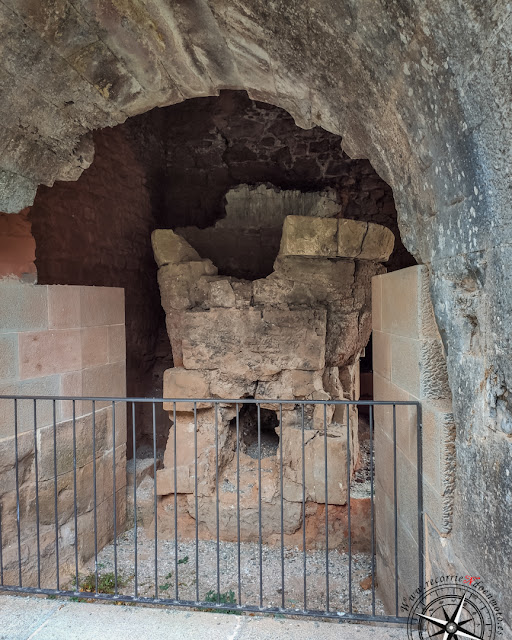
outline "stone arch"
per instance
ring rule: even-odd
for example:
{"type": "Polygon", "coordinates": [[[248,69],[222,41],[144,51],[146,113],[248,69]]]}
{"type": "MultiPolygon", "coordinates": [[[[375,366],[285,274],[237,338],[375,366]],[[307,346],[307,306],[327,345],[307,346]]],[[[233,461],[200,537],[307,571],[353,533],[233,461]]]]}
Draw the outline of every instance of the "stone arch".
{"type": "MultiPolygon", "coordinates": [[[[497,591],[507,592],[503,568],[512,556],[509,536],[501,538],[501,549],[482,563],[482,546],[496,550],[496,536],[512,529],[512,514],[505,508],[511,492],[499,469],[510,467],[512,422],[508,391],[512,383],[508,324],[512,305],[507,290],[511,270],[508,195],[510,156],[510,52],[512,20],[505,5],[488,6],[475,0],[423,3],[353,1],[314,3],[256,0],[198,0],[168,4],[125,0],[114,3],[63,3],[61,11],[48,11],[47,3],[3,3],[0,16],[9,29],[5,38],[3,97],[0,111],[5,143],[0,164],[0,210],[17,211],[31,204],[37,185],[75,179],[92,161],[93,149],[88,131],[122,122],[131,115],[198,96],[216,95],[223,88],[246,89],[251,97],[286,109],[301,127],[317,125],[343,136],[343,146],[351,157],[366,157],[394,190],[403,242],[419,262],[430,265],[435,313],[444,340],[458,428],[458,485],[479,487],[456,498],[453,542],[456,553],[472,558],[476,570],[493,580],[497,591]],[[481,513],[480,523],[470,520],[475,512],[481,513]]],[[[502,608],[512,610],[510,598],[502,608]]]]}

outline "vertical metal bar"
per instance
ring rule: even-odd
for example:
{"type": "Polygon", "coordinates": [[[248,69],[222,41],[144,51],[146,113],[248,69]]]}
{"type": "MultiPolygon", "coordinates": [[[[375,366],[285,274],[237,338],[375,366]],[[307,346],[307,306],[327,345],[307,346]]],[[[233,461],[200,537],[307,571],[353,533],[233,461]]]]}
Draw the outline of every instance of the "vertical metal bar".
{"type": "Polygon", "coordinates": [[[112,401],[112,413],[113,435],[113,508],[114,548],[114,595],[118,596],[118,574],[117,551],[117,512],[116,489],[116,426],[115,405],[115,401],[112,401]]]}
{"type": "Polygon", "coordinates": [[[259,542],[259,598],[260,608],[263,608],[263,572],[262,565],[263,567],[262,546],[262,485],[261,462],[261,407],[259,402],[257,402],[257,421],[258,443],[258,520],[259,542]]]}
{"type": "Polygon", "coordinates": [[[3,511],[1,503],[0,505],[0,585],[2,586],[4,585],[3,556],[3,551],[2,530],[2,519],[3,511]]]}
{"type": "Polygon", "coordinates": [[[307,567],[306,536],[306,516],[305,503],[306,491],[305,468],[305,418],[304,413],[305,409],[305,405],[301,404],[301,431],[302,443],[301,441],[302,449],[302,498],[303,540],[302,539],[303,547],[303,606],[305,611],[307,608],[307,579],[306,575],[307,567]]]}
{"type": "Polygon", "coordinates": [[[351,522],[351,506],[350,502],[351,484],[351,454],[350,419],[350,405],[347,403],[347,502],[348,524],[348,551],[349,571],[348,575],[349,587],[349,613],[352,613],[352,545],[351,522]]]}
{"type": "Polygon", "coordinates": [[[196,583],[196,601],[199,601],[199,550],[198,545],[199,541],[198,530],[198,473],[198,455],[197,432],[197,403],[194,401],[194,482],[195,504],[195,561],[196,583]]]}
{"type": "Polygon", "coordinates": [[[56,430],[57,432],[56,423],[56,400],[53,398],[53,433],[54,475],[54,502],[55,524],[55,534],[56,556],[56,586],[57,590],[60,590],[60,578],[59,574],[60,570],[59,563],[59,544],[58,539],[59,535],[58,512],[58,487],[57,464],[57,441],[56,430]]]}
{"type": "Polygon", "coordinates": [[[79,591],[78,553],[78,526],[77,503],[77,466],[76,443],[76,406],[74,398],[72,401],[72,431],[73,453],[73,484],[74,506],[74,532],[75,554],[75,581],[76,591],[79,591]]]}
{"type": "Polygon", "coordinates": [[[136,599],[138,596],[138,533],[137,510],[137,461],[136,438],[136,407],[135,402],[132,402],[132,441],[134,468],[134,486],[133,491],[134,513],[134,595],[136,599]]]}
{"type": "Polygon", "coordinates": [[[375,518],[374,473],[374,437],[373,412],[374,406],[370,404],[369,411],[370,443],[370,482],[371,504],[371,558],[372,596],[372,615],[375,615],[376,602],[375,583],[375,518]]]}
{"type": "Polygon", "coordinates": [[[16,501],[17,513],[16,515],[17,531],[18,561],[18,566],[19,586],[22,587],[21,548],[21,534],[20,511],[19,475],[19,463],[18,440],[18,408],[17,399],[14,399],[14,425],[15,447],[15,470],[16,492],[16,501]]]}
{"type": "Polygon", "coordinates": [[[157,600],[159,596],[158,581],[158,517],[157,508],[158,504],[157,497],[157,468],[156,445],[156,405],[154,401],[152,404],[152,424],[153,446],[153,468],[154,476],[153,480],[154,502],[154,567],[155,589],[155,597],[157,600]]]}
{"type": "Polygon", "coordinates": [[[236,453],[237,475],[237,544],[238,542],[237,551],[238,586],[238,604],[242,605],[241,588],[241,545],[240,522],[240,433],[239,410],[239,405],[237,402],[235,407],[236,411],[236,453]]]}
{"type": "Polygon", "coordinates": [[[95,593],[98,593],[98,537],[97,514],[97,480],[96,457],[96,408],[95,399],[92,402],[92,437],[93,459],[93,496],[94,498],[93,503],[94,511],[93,515],[94,519],[94,547],[95,569],[95,593]]]}
{"type": "Polygon", "coordinates": [[[419,403],[416,407],[417,415],[417,482],[418,504],[418,559],[419,581],[419,588],[422,589],[425,582],[424,567],[424,523],[423,500],[423,456],[422,451],[423,443],[422,439],[423,435],[422,430],[422,408],[419,403]]]}
{"type": "Polygon", "coordinates": [[[393,403],[393,478],[394,500],[394,550],[395,572],[395,615],[398,616],[398,608],[399,604],[398,599],[398,516],[397,493],[397,449],[396,426],[396,405],[393,403]]]}
{"type": "Polygon", "coordinates": [[[176,401],[173,405],[174,447],[173,451],[174,477],[174,523],[175,545],[175,597],[177,601],[179,598],[178,553],[178,536],[177,493],[177,420],[176,401]]]}
{"type": "Polygon", "coordinates": [[[283,412],[282,403],[280,403],[280,413],[279,417],[280,431],[280,444],[279,442],[280,449],[280,501],[281,549],[281,604],[282,608],[285,608],[285,578],[284,555],[284,510],[283,465],[283,429],[282,425],[283,421],[283,412]]]}
{"type": "Polygon", "coordinates": [[[329,523],[328,516],[328,458],[327,435],[327,404],[324,404],[324,453],[325,475],[324,479],[325,487],[325,542],[326,548],[325,548],[326,594],[326,611],[328,612],[330,607],[329,581],[329,536],[328,527],[329,523]]]}
{"type": "Polygon", "coordinates": [[[34,429],[34,452],[35,474],[35,487],[36,509],[36,526],[37,548],[37,564],[38,584],[38,588],[41,588],[40,552],[40,526],[39,503],[39,496],[38,477],[39,477],[38,464],[37,429],[37,400],[34,398],[33,403],[34,429]]]}
{"type": "Polygon", "coordinates": [[[218,405],[216,402],[214,406],[215,418],[215,472],[216,494],[216,558],[217,580],[217,603],[220,604],[220,525],[219,502],[219,461],[218,438],[218,405]]]}

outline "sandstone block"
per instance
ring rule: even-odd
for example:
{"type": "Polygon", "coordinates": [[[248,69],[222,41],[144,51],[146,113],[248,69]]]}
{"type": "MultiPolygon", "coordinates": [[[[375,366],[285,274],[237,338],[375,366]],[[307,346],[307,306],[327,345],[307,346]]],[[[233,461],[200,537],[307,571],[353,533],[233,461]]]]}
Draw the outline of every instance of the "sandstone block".
{"type": "MultiPolygon", "coordinates": [[[[57,425],[56,429],[57,451],[57,476],[73,470],[73,434],[72,421],[70,420],[57,425]]],[[[53,442],[53,425],[37,430],[39,460],[39,476],[41,480],[47,480],[54,477],[53,442]]],[[[80,468],[92,460],[93,449],[92,444],[92,416],[90,415],[76,420],[75,424],[77,464],[80,468]]],[[[96,411],[96,454],[98,455],[108,450],[109,432],[108,409],[96,411]]]]}
{"type": "Polygon", "coordinates": [[[325,359],[325,332],[326,314],[325,309],[263,309],[252,308],[246,311],[234,309],[214,309],[206,313],[198,312],[189,312],[182,327],[183,365],[188,369],[217,369],[223,371],[230,371],[232,375],[250,380],[258,380],[265,376],[274,375],[284,369],[323,370],[325,359]]]}
{"type": "Polygon", "coordinates": [[[126,481],[127,487],[131,487],[135,484],[139,486],[146,477],[154,478],[154,458],[132,458],[126,462],[126,481]]]}
{"type": "Polygon", "coordinates": [[[9,334],[4,334],[0,335],[0,380],[4,381],[16,377],[18,372],[18,334],[14,333],[9,334]]]}
{"type": "Polygon", "coordinates": [[[323,390],[322,377],[320,372],[316,371],[293,370],[289,372],[288,376],[290,379],[291,388],[294,396],[302,399],[312,397],[313,392],[323,390]]]}
{"type": "MultiPolygon", "coordinates": [[[[58,375],[54,375],[25,380],[0,383],[0,395],[8,395],[47,396],[58,395],[60,390],[60,380],[58,375]]],[[[14,436],[14,402],[10,400],[0,400],[0,438],[14,436]]],[[[18,433],[33,430],[34,421],[33,404],[29,399],[24,401],[18,401],[18,433]]],[[[37,423],[38,428],[52,423],[52,401],[40,400],[37,403],[37,423]]]]}
{"type": "Polygon", "coordinates": [[[359,258],[362,250],[363,240],[367,232],[368,223],[349,219],[338,219],[337,254],[338,257],[354,258],[359,258]]]}
{"type": "Polygon", "coordinates": [[[177,264],[186,262],[197,261],[201,259],[196,250],[183,238],[169,229],[157,229],[152,232],[151,239],[154,255],[158,267],[168,264],[177,264]]]}
{"type": "Polygon", "coordinates": [[[48,306],[49,328],[52,329],[77,328],[81,326],[81,316],[80,299],[81,287],[77,286],[56,285],[48,286],[48,306]]]}
{"type": "Polygon", "coordinates": [[[256,388],[256,382],[246,380],[245,378],[232,375],[228,372],[214,370],[208,372],[210,383],[210,392],[213,397],[225,399],[235,399],[254,396],[256,388]]]}
{"type": "Polygon", "coordinates": [[[206,291],[200,285],[199,281],[202,276],[217,275],[217,268],[208,260],[201,260],[199,261],[189,262],[177,264],[167,264],[161,267],[158,271],[158,280],[163,308],[168,313],[174,310],[182,310],[201,305],[205,300],[205,295],[206,291]]]}
{"type": "Polygon", "coordinates": [[[58,330],[35,332],[25,332],[19,334],[19,374],[21,379],[27,379],[81,369],[82,364],[81,353],[81,334],[80,329],[67,329],[65,330],[58,330]]]}
{"type": "Polygon", "coordinates": [[[225,279],[223,280],[217,280],[210,283],[208,300],[211,307],[219,307],[230,308],[235,307],[236,301],[235,294],[229,281],[225,279]]]}
{"type": "Polygon", "coordinates": [[[336,257],[337,251],[337,220],[326,218],[316,218],[304,216],[287,216],[284,222],[280,250],[280,255],[287,256],[315,256],[336,257]]]}
{"type": "Polygon", "coordinates": [[[0,332],[38,331],[48,328],[48,313],[47,286],[22,284],[8,280],[0,283],[0,297],[2,301],[0,308],[0,332]]]}
{"type": "MultiPolygon", "coordinates": [[[[116,362],[88,368],[83,370],[82,381],[83,394],[87,396],[112,397],[122,397],[126,395],[126,367],[124,362],[116,362]]],[[[95,407],[99,408],[105,405],[97,402],[95,407]]]]}
{"type": "Polygon", "coordinates": [[[82,328],[80,333],[81,349],[81,363],[83,368],[102,365],[108,363],[108,327],[104,326],[92,327],[82,328]]]}
{"type": "MultiPolygon", "coordinates": [[[[194,398],[201,399],[210,397],[210,389],[208,379],[202,371],[196,370],[189,370],[179,367],[164,370],[163,385],[163,393],[165,398],[175,399],[190,398],[194,398]]],[[[193,402],[176,402],[176,412],[194,412],[194,406],[193,402]]],[[[174,402],[167,402],[162,405],[165,411],[174,412],[174,402]]],[[[197,402],[196,409],[203,409],[211,407],[211,403],[197,402]]]]}
{"type": "Polygon", "coordinates": [[[391,379],[391,347],[390,334],[384,333],[380,331],[374,330],[373,333],[373,370],[390,381],[391,379]]]}
{"type": "MultiPolygon", "coordinates": [[[[327,443],[327,495],[328,503],[341,505],[346,503],[347,497],[347,445],[346,430],[332,425],[328,430],[327,443]]],[[[325,475],[324,434],[318,430],[304,430],[305,493],[306,499],[319,503],[325,503],[325,475]]],[[[283,433],[283,451],[284,491],[285,499],[292,502],[302,501],[303,493],[302,468],[302,429],[287,428],[283,433]]]]}
{"type": "Polygon", "coordinates": [[[409,267],[380,277],[381,282],[382,320],[382,331],[412,338],[418,338],[420,323],[418,311],[419,307],[419,301],[418,296],[420,271],[418,267],[409,267]]]}
{"type": "Polygon", "coordinates": [[[358,257],[360,259],[373,260],[383,262],[388,260],[394,248],[395,237],[391,230],[381,225],[369,222],[368,229],[363,241],[361,253],[358,257]]]}
{"type": "Polygon", "coordinates": [[[80,288],[80,300],[81,322],[81,327],[113,325],[118,324],[124,324],[125,320],[125,310],[124,289],[120,288],[108,287],[85,286],[80,288]]]}

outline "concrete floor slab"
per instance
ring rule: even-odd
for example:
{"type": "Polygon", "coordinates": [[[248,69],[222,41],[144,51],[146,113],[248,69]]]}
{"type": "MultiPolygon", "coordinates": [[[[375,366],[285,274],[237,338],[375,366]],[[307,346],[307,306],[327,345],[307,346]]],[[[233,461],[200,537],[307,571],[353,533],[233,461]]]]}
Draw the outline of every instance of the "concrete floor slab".
{"type": "Polygon", "coordinates": [[[0,640],[100,640],[104,638],[115,640],[202,640],[316,640],[407,640],[406,629],[389,626],[375,626],[331,623],[306,620],[301,621],[260,616],[256,617],[197,612],[137,606],[117,606],[112,604],[71,602],[67,600],[51,600],[32,597],[0,596],[0,640]]]}

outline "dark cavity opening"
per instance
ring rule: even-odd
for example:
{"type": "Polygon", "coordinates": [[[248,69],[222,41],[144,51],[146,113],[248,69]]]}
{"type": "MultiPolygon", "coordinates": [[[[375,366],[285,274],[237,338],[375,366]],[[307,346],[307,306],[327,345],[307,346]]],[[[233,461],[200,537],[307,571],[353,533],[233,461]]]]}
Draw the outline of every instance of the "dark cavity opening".
{"type": "MultiPolygon", "coordinates": [[[[256,404],[246,404],[240,409],[239,414],[240,450],[251,457],[258,460],[258,409],[256,404]]],[[[260,408],[261,458],[271,457],[276,455],[279,444],[279,437],[276,432],[276,428],[280,425],[276,411],[260,408]]],[[[236,416],[231,422],[232,428],[236,430],[236,416]]]]}

